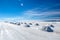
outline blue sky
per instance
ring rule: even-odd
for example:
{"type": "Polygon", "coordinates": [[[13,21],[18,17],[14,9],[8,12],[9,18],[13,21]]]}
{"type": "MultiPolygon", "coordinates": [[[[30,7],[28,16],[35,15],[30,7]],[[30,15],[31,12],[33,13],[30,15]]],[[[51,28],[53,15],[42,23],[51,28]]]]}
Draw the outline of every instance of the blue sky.
{"type": "Polygon", "coordinates": [[[16,18],[25,19],[30,19],[33,20],[31,19],[35,20],[39,20],[52,19],[60,19],[60,0],[0,0],[0,19],[5,18],[13,18],[18,19],[16,18]]]}

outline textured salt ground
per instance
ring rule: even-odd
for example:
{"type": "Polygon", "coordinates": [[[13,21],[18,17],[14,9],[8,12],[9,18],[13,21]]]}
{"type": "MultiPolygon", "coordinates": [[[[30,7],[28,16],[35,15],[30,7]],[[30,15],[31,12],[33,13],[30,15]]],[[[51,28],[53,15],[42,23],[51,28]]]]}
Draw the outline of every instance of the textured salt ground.
{"type": "MultiPolygon", "coordinates": [[[[24,27],[24,24],[23,24],[19,26],[7,23],[1,22],[0,23],[0,40],[60,40],[60,35],[57,31],[51,32],[45,32],[41,30],[38,28],[40,26],[37,27],[33,25],[34,26],[27,28],[29,27],[24,27]]],[[[60,25],[58,24],[57,24],[58,27],[60,25]]],[[[56,28],[55,27],[55,29],[56,29],[56,28]]],[[[56,25],[55,25],[55,26],[56,26],[56,25]]]]}

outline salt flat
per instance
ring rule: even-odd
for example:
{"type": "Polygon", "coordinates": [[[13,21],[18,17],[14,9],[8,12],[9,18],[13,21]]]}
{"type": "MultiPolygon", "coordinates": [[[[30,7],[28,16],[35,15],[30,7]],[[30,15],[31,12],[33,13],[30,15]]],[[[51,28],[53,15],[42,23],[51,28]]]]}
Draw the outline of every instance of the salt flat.
{"type": "Polygon", "coordinates": [[[55,23],[51,22],[45,22],[33,21],[28,21],[30,22],[26,21],[24,21],[23,24],[19,25],[20,26],[12,24],[3,22],[0,22],[0,40],[60,40],[60,28],[59,25],[60,27],[60,22],[53,22],[55,23]],[[52,24],[56,27],[52,30],[54,30],[54,32],[46,32],[41,30],[42,27],[48,24],[52,24]],[[32,27],[25,27],[25,24],[24,23],[26,22],[27,24],[31,23],[34,24],[30,26],[32,27]],[[36,26],[35,23],[38,23],[39,25],[40,26],[36,26]]]}

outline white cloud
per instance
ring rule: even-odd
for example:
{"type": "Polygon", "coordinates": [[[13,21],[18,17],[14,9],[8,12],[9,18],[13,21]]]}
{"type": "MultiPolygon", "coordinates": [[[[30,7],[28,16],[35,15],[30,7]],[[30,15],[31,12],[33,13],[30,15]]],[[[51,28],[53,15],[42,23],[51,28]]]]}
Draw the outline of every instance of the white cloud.
{"type": "MultiPolygon", "coordinates": [[[[60,14],[60,12],[56,11],[50,11],[42,12],[36,8],[34,9],[25,11],[24,13],[24,17],[25,16],[29,18],[35,17],[36,18],[42,18],[42,19],[49,16],[58,15],[60,14]],[[37,9],[37,10],[36,11],[36,9],[37,9]]],[[[52,18],[55,19],[55,17],[52,18]]],[[[58,18],[57,16],[56,18],[58,18]]]]}
{"type": "Polygon", "coordinates": [[[26,19],[23,17],[17,16],[19,17],[15,17],[5,18],[0,19],[0,21],[20,21],[26,19]]]}
{"type": "Polygon", "coordinates": [[[24,12],[24,15],[35,16],[44,16],[53,15],[60,14],[60,12],[53,11],[43,12],[33,11],[32,10],[24,12]]]}
{"type": "MultiPolygon", "coordinates": [[[[53,15],[59,15],[60,13],[60,12],[56,11],[50,11],[42,12],[39,10],[38,9],[40,8],[36,8],[34,9],[28,10],[23,12],[23,15],[21,16],[10,18],[5,18],[0,20],[4,21],[5,20],[10,21],[14,21],[27,20],[34,19],[34,18],[38,19],[42,19],[46,20],[43,18],[53,15]]],[[[53,19],[54,19],[57,20],[55,19],[60,19],[60,17],[53,17],[53,19]]],[[[50,19],[52,19],[51,17],[50,19]]],[[[44,8],[44,10],[45,10],[45,9],[44,8]]],[[[48,21],[48,18],[47,19],[48,21]]]]}

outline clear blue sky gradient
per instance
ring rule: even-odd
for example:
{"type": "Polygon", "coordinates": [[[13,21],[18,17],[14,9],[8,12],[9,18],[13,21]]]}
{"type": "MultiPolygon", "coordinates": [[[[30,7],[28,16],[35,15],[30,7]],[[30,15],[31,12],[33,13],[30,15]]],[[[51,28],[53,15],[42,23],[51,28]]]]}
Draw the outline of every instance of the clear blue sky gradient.
{"type": "MultiPolygon", "coordinates": [[[[17,0],[0,0],[0,18],[4,18],[8,17],[6,18],[10,17],[21,16],[23,16],[24,13],[22,13],[28,10],[31,10],[37,8],[38,8],[38,11],[40,11],[45,8],[49,8],[50,9],[42,11],[43,12],[47,11],[45,12],[50,11],[59,12],[60,10],[60,0],[19,0],[21,1],[17,0]],[[19,5],[22,3],[23,3],[23,6],[19,5]],[[48,7],[52,7],[50,8],[48,7]],[[55,5],[56,5],[56,6],[55,7],[55,5]]],[[[49,18],[56,17],[60,18],[60,12],[59,14],[51,16],[47,17],[49,16],[42,18],[40,18],[40,15],[39,18],[36,18],[37,16],[32,17],[32,19],[41,19],[49,18]]],[[[38,13],[37,12],[37,14],[38,14],[38,13]]],[[[30,15],[30,14],[29,13],[29,15],[30,15]]]]}

